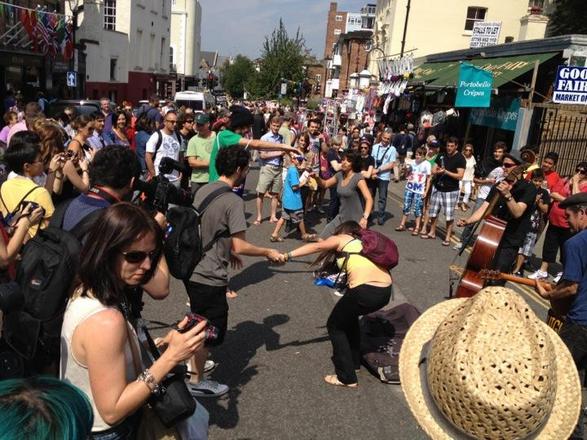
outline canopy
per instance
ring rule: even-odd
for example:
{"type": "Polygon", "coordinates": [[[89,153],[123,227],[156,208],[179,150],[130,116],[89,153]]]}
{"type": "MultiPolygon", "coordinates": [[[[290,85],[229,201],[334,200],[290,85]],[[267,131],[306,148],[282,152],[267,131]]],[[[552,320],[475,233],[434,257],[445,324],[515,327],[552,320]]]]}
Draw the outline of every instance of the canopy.
{"type": "MultiPolygon", "coordinates": [[[[493,72],[494,78],[493,88],[497,88],[527,72],[533,68],[536,61],[540,63],[544,62],[556,56],[559,52],[544,53],[494,58],[479,58],[465,61],[477,66],[493,72]]],[[[426,85],[441,87],[456,87],[458,79],[460,62],[456,61],[455,62],[433,63],[426,63],[414,70],[414,81],[431,81],[426,85]]]]}

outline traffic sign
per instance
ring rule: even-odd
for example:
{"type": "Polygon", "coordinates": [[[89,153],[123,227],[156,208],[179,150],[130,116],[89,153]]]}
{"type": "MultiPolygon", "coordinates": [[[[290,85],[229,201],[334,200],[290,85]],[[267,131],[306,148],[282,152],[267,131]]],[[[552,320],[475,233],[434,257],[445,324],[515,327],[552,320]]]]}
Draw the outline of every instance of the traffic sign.
{"type": "Polygon", "coordinates": [[[68,71],[66,75],[67,81],[67,86],[70,87],[76,87],[77,85],[77,72],[73,71],[68,71]]]}

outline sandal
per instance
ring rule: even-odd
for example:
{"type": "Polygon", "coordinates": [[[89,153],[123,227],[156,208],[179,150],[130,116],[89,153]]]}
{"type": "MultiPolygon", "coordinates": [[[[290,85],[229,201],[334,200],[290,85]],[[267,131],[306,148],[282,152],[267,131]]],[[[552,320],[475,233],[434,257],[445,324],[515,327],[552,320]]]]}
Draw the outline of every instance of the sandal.
{"type": "Polygon", "coordinates": [[[262,222],[262,220],[256,220],[252,223],[255,225],[260,225],[262,222]]]}
{"type": "Polygon", "coordinates": [[[303,241],[308,242],[316,242],[317,240],[317,234],[305,234],[301,237],[303,241]]]}
{"type": "Polygon", "coordinates": [[[437,237],[433,236],[432,236],[428,234],[424,234],[420,236],[423,239],[434,239],[437,237]]]}
{"type": "Polygon", "coordinates": [[[406,230],[405,226],[401,225],[397,227],[396,226],[395,231],[402,232],[400,231],[404,231],[406,230]]]}
{"type": "Polygon", "coordinates": [[[450,245],[450,241],[448,240],[444,240],[442,243],[443,246],[448,246],[450,245]]]}
{"type": "Polygon", "coordinates": [[[413,236],[418,236],[419,234],[420,233],[416,230],[413,230],[411,234],[413,236]]]}
{"type": "Polygon", "coordinates": [[[270,242],[282,242],[284,241],[282,237],[278,236],[271,235],[270,238],[270,242]]]}
{"type": "Polygon", "coordinates": [[[356,388],[358,387],[358,383],[349,384],[345,384],[339,381],[336,375],[327,375],[323,378],[325,382],[331,385],[350,388],[356,388]]]}

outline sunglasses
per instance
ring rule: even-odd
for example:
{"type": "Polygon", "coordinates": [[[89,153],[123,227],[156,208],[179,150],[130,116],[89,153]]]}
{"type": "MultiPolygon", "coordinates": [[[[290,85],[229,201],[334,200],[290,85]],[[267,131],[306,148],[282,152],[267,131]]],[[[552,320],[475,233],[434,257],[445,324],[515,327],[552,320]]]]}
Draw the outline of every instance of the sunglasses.
{"type": "Polygon", "coordinates": [[[587,174],[587,170],[580,168],[578,168],[574,171],[577,173],[583,174],[587,174]]]}
{"type": "Polygon", "coordinates": [[[194,120],[186,120],[185,123],[194,123],[194,120]]]}
{"type": "Polygon", "coordinates": [[[172,124],[176,124],[177,122],[177,120],[165,120],[165,122],[172,123],[172,124]]]}
{"type": "Polygon", "coordinates": [[[472,150],[467,148],[463,150],[466,152],[471,152],[472,150]]]}
{"type": "Polygon", "coordinates": [[[150,252],[140,251],[135,251],[121,252],[126,262],[133,264],[141,263],[148,257],[151,262],[156,258],[158,254],[158,250],[154,250],[150,252]]]}
{"type": "Polygon", "coordinates": [[[510,163],[503,163],[503,167],[507,169],[511,168],[516,167],[516,164],[510,163]]]}

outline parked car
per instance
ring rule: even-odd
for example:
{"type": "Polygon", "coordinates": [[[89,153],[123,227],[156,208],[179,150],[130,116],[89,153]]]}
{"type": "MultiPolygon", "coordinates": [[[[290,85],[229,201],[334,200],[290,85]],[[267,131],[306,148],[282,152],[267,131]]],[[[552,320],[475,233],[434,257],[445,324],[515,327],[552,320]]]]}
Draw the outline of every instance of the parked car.
{"type": "Polygon", "coordinates": [[[207,91],[203,92],[191,91],[182,91],[175,94],[174,100],[178,108],[184,105],[193,109],[195,113],[202,112],[206,112],[210,110],[215,104],[215,100],[213,96],[207,91]]]}
{"type": "MultiPolygon", "coordinates": [[[[74,107],[76,111],[76,115],[89,115],[100,110],[100,100],[56,100],[51,102],[50,102],[45,113],[47,117],[55,118],[62,113],[66,107],[74,107]]],[[[116,107],[115,103],[111,102],[110,105],[111,111],[114,111],[116,107]]]]}

